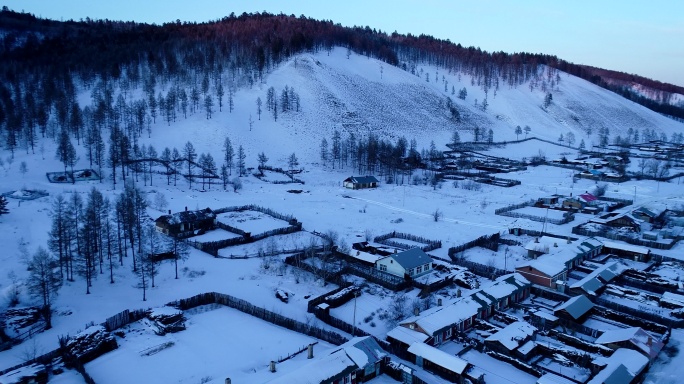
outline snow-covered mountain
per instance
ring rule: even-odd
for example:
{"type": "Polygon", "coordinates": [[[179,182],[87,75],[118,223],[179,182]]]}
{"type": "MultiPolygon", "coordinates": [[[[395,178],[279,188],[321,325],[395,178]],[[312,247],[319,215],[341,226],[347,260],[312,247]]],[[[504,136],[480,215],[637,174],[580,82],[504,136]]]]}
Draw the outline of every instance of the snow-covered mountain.
{"type": "Polygon", "coordinates": [[[220,143],[226,135],[236,144],[245,146],[248,165],[255,165],[257,153],[263,151],[277,163],[294,151],[306,162],[318,162],[319,142],[325,137],[329,142],[334,130],[338,130],[343,134],[354,133],[358,138],[370,133],[393,141],[400,137],[417,140],[420,147],[426,148],[433,139],[440,149],[448,142],[454,130],[458,130],[463,141],[472,141],[475,126],[486,132],[492,128],[495,141],[511,141],[524,136],[515,134],[516,126],[531,126],[530,136],[556,141],[561,134],[573,133],[576,138],[575,147],[583,138],[588,148],[599,143],[598,134],[604,127],[609,130],[611,143],[615,136],[626,137],[628,130],[655,131],[658,135],[684,132],[684,124],[658,114],[618,95],[579,78],[558,71],[557,84],[543,92],[539,83],[510,87],[502,84],[498,91],[490,90],[487,95],[465,74],[450,73],[443,69],[430,66],[419,66],[415,74],[368,57],[352,54],[348,57],[343,48],[325,52],[301,54],[284,63],[265,76],[262,83],[238,89],[234,98],[235,108],[231,113],[225,107],[208,120],[201,111],[169,125],[158,119],[150,139],[145,139],[159,148],[181,146],[184,142],[179,136],[192,141],[200,152],[210,151],[215,158],[221,158],[220,143]],[[257,114],[257,97],[265,101],[267,89],[273,86],[278,96],[285,86],[293,87],[300,98],[301,112],[280,113],[277,120],[263,106],[260,121],[257,114]],[[460,120],[455,119],[447,107],[448,97],[459,112],[460,120]],[[458,99],[458,93],[463,87],[468,92],[465,100],[458,99]],[[544,108],[544,98],[551,92],[552,102],[544,108]],[[483,112],[482,103],[486,96],[488,107],[483,112]],[[250,130],[249,118],[254,121],[250,130]]]}

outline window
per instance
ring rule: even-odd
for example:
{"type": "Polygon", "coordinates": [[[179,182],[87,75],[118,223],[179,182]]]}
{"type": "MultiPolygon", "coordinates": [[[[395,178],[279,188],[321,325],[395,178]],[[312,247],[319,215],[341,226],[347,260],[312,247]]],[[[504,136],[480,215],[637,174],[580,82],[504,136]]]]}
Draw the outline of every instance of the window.
{"type": "Polygon", "coordinates": [[[414,274],[414,269],[412,268],[408,270],[408,274],[409,276],[413,276],[414,274]]]}
{"type": "Polygon", "coordinates": [[[419,274],[422,272],[422,266],[418,266],[416,269],[416,273],[419,274]]]}
{"type": "Polygon", "coordinates": [[[430,265],[429,263],[424,266],[424,270],[427,271],[430,269],[430,265]]]}
{"type": "Polygon", "coordinates": [[[380,271],[382,271],[386,272],[387,270],[387,265],[383,264],[380,264],[379,267],[380,271]]]}

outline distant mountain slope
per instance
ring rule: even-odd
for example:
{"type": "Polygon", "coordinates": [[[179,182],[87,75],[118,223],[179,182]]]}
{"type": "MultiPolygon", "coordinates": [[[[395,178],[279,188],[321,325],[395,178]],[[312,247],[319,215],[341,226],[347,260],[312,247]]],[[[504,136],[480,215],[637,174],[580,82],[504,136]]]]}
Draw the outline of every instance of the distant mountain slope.
{"type": "Polygon", "coordinates": [[[531,91],[528,83],[514,88],[505,87],[488,95],[489,105],[486,111],[482,110],[483,91],[471,82],[471,76],[455,74],[432,66],[421,66],[417,71],[430,74],[430,82],[426,81],[424,75],[416,75],[372,58],[356,54],[348,55],[344,47],[325,52],[300,54],[283,63],[265,76],[263,82],[237,91],[234,101],[236,109],[231,113],[225,109],[207,120],[201,111],[168,126],[164,123],[154,124],[152,139],[140,138],[144,142],[153,143],[157,148],[180,146],[187,140],[191,140],[200,152],[211,152],[215,158],[221,159],[220,145],[225,137],[230,137],[234,145],[243,145],[248,156],[248,163],[253,167],[257,153],[264,152],[269,158],[269,164],[284,166],[289,155],[294,152],[306,163],[319,163],[319,144],[324,137],[330,143],[335,129],[345,137],[352,133],[359,139],[371,134],[394,142],[401,137],[417,140],[419,148],[428,148],[432,140],[443,150],[456,129],[464,141],[474,140],[474,127],[486,134],[491,128],[495,141],[508,141],[525,138],[525,134],[515,135],[515,126],[531,127],[530,135],[557,142],[560,136],[568,137],[569,131],[575,138],[575,148],[583,139],[587,148],[599,144],[602,130],[608,129],[610,143],[618,136],[626,137],[629,132],[664,134],[669,138],[675,133],[684,133],[684,124],[665,117],[582,79],[560,72],[560,83],[545,92],[537,88],[531,91]],[[301,98],[301,112],[280,113],[277,120],[264,108],[260,121],[256,118],[256,98],[266,99],[267,88],[273,87],[278,96],[286,86],[294,88],[301,98]],[[457,89],[466,88],[467,96],[464,101],[451,94],[451,83],[457,89]],[[459,112],[460,120],[453,119],[447,107],[448,97],[459,112]],[[552,102],[547,108],[543,106],[546,93],[552,93],[552,102]],[[251,116],[254,125],[250,131],[248,122],[251,116]],[[449,85],[445,92],[442,75],[449,85]]]}

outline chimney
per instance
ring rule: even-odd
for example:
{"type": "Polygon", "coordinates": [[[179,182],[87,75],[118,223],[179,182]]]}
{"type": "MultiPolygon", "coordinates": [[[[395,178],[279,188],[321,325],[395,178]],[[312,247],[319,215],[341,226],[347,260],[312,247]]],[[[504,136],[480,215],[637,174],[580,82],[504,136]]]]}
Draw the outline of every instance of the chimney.
{"type": "Polygon", "coordinates": [[[442,299],[440,298],[437,299],[437,304],[438,306],[442,306],[442,299]]]}
{"type": "Polygon", "coordinates": [[[539,243],[539,238],[537,237],[535,237],[535,243],[539,243]]]}
{"type": "Polygon", "coordinates": [[[567,237],[567,244],[571,244],[571,242],[570,237],[567,237]]]}
{"type": "Polygon", "coordinates": [[[308,345],[308,354],[307,358],[310,359],[312,359],[314,357],[313,348],[314,343],[312,343],[308,345]]]}
{"type": "Polygon", "coordinates": [[[652,337],[650,335],[648,338],[647,345],[648,347],[652,347],[653,341],[652,337]]]}
{"type": "Polygon", "coordinates": [[[269,371],[273,373],[276,372],[276,368],[275,361],[270,361],[269,367],[269,371]]]}
{"type": "Polygon", "coordinates": [[[231,380],[230,378],[226,378],[225,380],[225,384],[231,384],[231,380]]]}
{"type": "Polygon", "coordinates": [[[185,210],[187,213],[188,209],[187,206],[185,206],[185,210]]]}
{"type": "Polygon", "coordinates": [[[458,290],[457,288],[456,294],[457,298],[460,298],[462,294],[460,287],[458,290]]]}
{"type": "Polygon", "coordinates": [[[555,241],[553,246],[555,247],[558,247],[557,241],[556,243],[555,241]]]}
{"type": "Polygon", "coordinates": [[[395,255],[397,253],[397,249],[395,247],[394,251],[395,255]]]}
{"type": "Polygon", "coordinates": [[[417,316],[420,314],[420,309],[419,307],[415,307],[414,310],[414,315],[417,316]]]}
{"type": "Polygon", "coordinates": [[[171,210],[168,210],[168,214],[171,215],[171,210]]]}

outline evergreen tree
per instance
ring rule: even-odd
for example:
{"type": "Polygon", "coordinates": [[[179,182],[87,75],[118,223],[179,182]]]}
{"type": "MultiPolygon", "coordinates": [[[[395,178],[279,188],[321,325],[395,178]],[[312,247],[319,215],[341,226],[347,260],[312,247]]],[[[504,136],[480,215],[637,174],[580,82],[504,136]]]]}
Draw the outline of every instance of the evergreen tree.
{"type": "Polygon", "coordinates": [[[41,313],[46,323],[46,329],[52,328],[51,319],[51,305],[57,295],[62,283],[58,270],[58,261],[43,248],[39,247],[28,263],[29,275],[27,279],[27,287],[29,292],[33,297],[41,300],[42,304],[41,309],[41,313]]]}
{"type": "Polygon", "coordinates": [[[9,213],[9,210],[7,206],[8,204],[7,198],[4,196],[0,196],[0,215],[7,214],[9,213]]]}
{"type": "Polygon", "coordinates": [[[245,164],[246,154],[241,144],[238,148],[237,161],[237,163],[238,173],[240,177],[244,176],[246,173],[246,166],[245,164]]]}
{"type": "Polygon", "coordinates": [[[197,153],[194,147],[189,140],[185,145],[183,149],[183,156],[187,163],[189,188],[192,189],[193,172],[195,159],[197,158],[197,153]]]}

